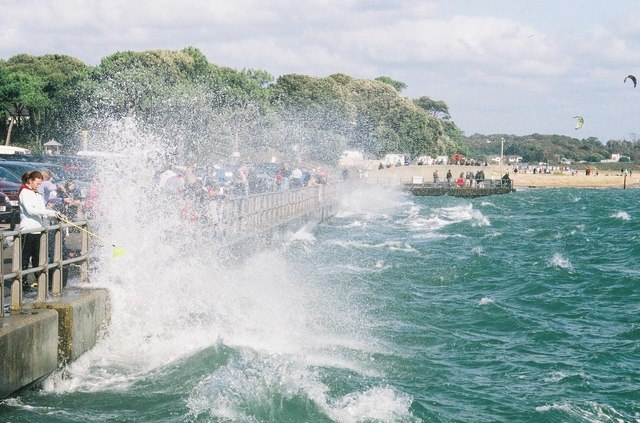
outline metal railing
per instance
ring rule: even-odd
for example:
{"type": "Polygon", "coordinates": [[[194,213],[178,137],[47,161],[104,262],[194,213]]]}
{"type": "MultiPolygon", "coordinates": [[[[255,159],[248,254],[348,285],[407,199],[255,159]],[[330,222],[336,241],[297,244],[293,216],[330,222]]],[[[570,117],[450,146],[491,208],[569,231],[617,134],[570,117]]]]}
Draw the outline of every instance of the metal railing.
{"type": "MultiPolygon", "coordinates": [[[[237,237],[266,229],[283,224],[293,219],[316,212],[321,213],[330,213],[337,205],[341,194],[345,189],[345,184],[336,184],[324,185],[258,194],[217,201],[218,213],[217,220],[221,237],[237,237]]],[[[320,216],[321,220],[327,216],[320,216]]]]}
{"type": "Polygon", "coordinates": [[[62,295],[65,279],[63,274],[73,266],[80,268],[81,282],[88,282],[88,233],[77,228],[87,228],[87,221],[79,221],[71,225],[65,223],[27,230],[21,230],[5,231],[0,234],[1,245],[0,250],[0,262],[3,266],[0,270],[0,293],[2,294],[0,302],[0,317],[4,317],[5,301],[4,297],[5,281],[9,285],[11,290],[9,304],[10,311],[21,312],[24,303],[23,282],[28,275],[38,273],[37,280],[37,291],[36,302],[45,302],[49,296],[58,297],[62,295]],[[39,263],[27,269],[22,270],[22,249],[23,235],[42,232],[40,239],[39,263]],[[5,273],[5,239],[13,237],[11,268],[10,273],[5,273]],[[76,243],[78,254],[71,257],[64,257],[71,243],[76,243]],[[72,240],[71,235],[80,237],[80,240],[72,240]],[[49,285],[51,285],[51,291],[49,294],[49,285]]]}

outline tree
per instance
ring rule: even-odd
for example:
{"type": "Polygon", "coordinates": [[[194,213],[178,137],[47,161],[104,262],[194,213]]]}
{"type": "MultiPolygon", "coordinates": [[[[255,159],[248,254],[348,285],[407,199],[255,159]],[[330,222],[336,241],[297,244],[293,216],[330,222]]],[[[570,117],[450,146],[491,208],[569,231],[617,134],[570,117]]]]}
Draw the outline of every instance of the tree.
{"type": "Polygon", "coordinates": [[[414,100],[414,102],[417,106],[421,108],[431,115],[435,117],[445,120],[449,120],[450,118],[448,107],[445,102],[441,101],[434,100],[426,96],[423,96],[419,98],[414,100]]]}
{"type": "Polygon", "coordinates": [[[10,123],[5,139],[5,145],[11,145],[11,132],[14,125],[29,128],[37,138],[39,134],[37,129],[40,123],[42,111],[50,104],[49,99],[45,93],[44,88],[46,84],[44,80],[37,76],[28,74],[21,71],[9,72],[5,72],[1,75],[0,86],[0,102],[5,113],[10,123]]]}
{"type": "Polygon", "coordinates": [[[68,97],[74,97],[74,84],[85,75],[88,68],[84,63],[72,57],[64,55],[49,54],[39,57],[22,54],[13,57],[3,64],[7,75],[16,74],[28,75],[29,80],[20,77],[23,85],[33,81],[35,85],[31,89],[30,100],[22,110],[16,110],[16,112],[28,114],[28,119],[23,119],[18,122],[18,129],[29,134],[31,139],[23,141],[29,143],[34,143],[37,148],[41,147],[42,138],[64,136],[69,128],[69,111],[75,107],[73,102],[68,101],[68,97]],[[39,93],[37,97],[33,97],[35,92],[39,93]]]}
{"type": "Polygon", "coordinates": [[[270,87],[272,92],[271,97],[273,106],[281,110],[284,126],[284,143],[290,146],[296,145],[304,152],[312,152],[314,157],[331,155],[336,163],[344,146],[344,140],[352,129],[352,118],[353,114],[349,103],[348,88],[343,83],[344,79],[337,77],[317,78],[301,75],[291,74],[282,76],[270,87]],[[324,149],[325,153],[319,154],[324,149]]]}
{"type": "Polygon", "coordinates": [[[375,79],[375,80],[392,86],[399,93],[406,88],[407,88],[407,84],[403,82],[395,80],[387,76],[380,76],[376,78],[375,79]]]}

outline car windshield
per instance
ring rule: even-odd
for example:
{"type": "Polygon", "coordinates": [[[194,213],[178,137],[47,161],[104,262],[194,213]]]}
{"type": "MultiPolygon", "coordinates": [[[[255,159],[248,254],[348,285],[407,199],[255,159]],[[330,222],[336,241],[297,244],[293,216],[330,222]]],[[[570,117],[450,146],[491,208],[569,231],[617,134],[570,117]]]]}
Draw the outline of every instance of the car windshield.
{"type": "Polygon", "coordinates": [[[21,178],[24,173],[36,170],[48,170],[52,175],[53,180],[57,182],[64,182],[72,179],[64,169],[62,166],[50,164],[51,163],[23,162],[0,162],[0,177],[4,177],[1,175],[8,175],[6,179],[15,182],[20,182],[21,178]],[[11,174],[13,174],[13,179],[9,179],[11,174]]]}
{"type": "Polygon", "coordinates": [[[19,183],[21,182],[21,178],[9,170],[0,166],[0,179],[1,179],[12,182],[19,183]]]}

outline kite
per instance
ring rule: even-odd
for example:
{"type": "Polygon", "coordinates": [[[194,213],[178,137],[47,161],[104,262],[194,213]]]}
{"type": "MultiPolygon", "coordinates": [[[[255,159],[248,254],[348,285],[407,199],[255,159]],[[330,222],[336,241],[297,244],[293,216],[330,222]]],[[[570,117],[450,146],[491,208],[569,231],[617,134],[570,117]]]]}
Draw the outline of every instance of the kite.
{"type": "Polygon", "coordinates": [[[573,118],[577,119],[576,125],[575,129],[577,130],[581,128],[582,128],[583,124],[584,124],[584,120],[582,116],[578,115],[577,116],[573,116],[573,118]]]}
{"type": "Polygon", "coordinates": [[[624,83],[626,83],[626,80],[629,79],[633,82],[634,88],[636,87],[637,81],[636,77],[633,75],[629,75],[624,79],[624,83]]]}

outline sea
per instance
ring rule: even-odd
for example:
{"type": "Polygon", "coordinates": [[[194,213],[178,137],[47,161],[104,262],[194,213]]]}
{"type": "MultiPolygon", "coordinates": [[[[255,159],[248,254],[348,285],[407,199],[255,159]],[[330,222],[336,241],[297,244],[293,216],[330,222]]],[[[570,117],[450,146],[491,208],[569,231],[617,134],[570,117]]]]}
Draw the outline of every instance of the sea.
{"type": "Polygon", "coordinates": [[[377,187],[357,189],[343,199],[337,215],[323,223],[296,228],[257,252],[248,247],[244,256],[218,260],[211,250],[223,248],[216,240],[196,235],[198,230],[162,231],[158,217],[118,230],[131,217],[121,211],[101,233],[117,239],[129,254],[111,258],[107,246],[91,278],[93,284],[110,290],[111,318],[94,349],[50,375],[41,385],[0,402],[0,422],[550,422],[640,422],[640,189],[519,189],[513,193],[480,198],[420,197],[377,187]]]}

